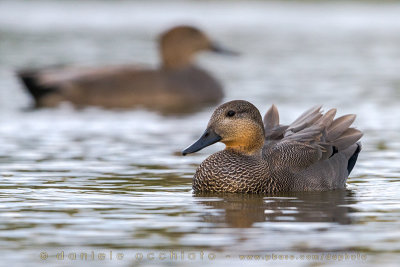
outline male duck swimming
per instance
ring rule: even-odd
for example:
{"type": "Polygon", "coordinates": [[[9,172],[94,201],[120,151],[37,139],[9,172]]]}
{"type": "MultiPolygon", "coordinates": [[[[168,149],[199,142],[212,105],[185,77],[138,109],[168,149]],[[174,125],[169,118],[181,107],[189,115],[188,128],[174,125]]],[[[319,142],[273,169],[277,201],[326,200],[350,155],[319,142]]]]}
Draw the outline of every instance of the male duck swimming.
{"type": "Polygon", "coordinates": [[[36,107],[54,107],[65,101],[69,102],[78,107],[93,106],[98,106],[106,108],[129,108],[142,107],[159,111],[163,113],[180,113],[193,111],[205,106],[220,102],[223,96],[223,90],[218,81],[205,71],[193,64],[193,57],[198,52],[206,50],[226,54],[235,54],[235,52],[225,49],[210,40],[204,32],[192,26],[177,26],[162,34],[160,38],[160,45],[161,63],[158,69],[149,69],[132,66],[84,67],[75,67],[32,69],[19,71],[18,75],[29,92],[34,97],[36,107]]]}
{"type": "Polygon", "coordinates": [[[200,139],[183,151],[183,155],[196,152],[219,141],[226,145],[225,149],[210,156],[200,164],[194,176],[193,186],[194,192],[231,192],[254,193],[266,193],[288,191],[318,191],[344,188],[348,177],[354,166],[361,148],[361,144],[356,142],[363,136],[362,132],[354,128],[349,128],[355,119],[356,115],[347,115],[334,119],[337,109],[332,109],[322,115],[320,105],[305,112],[289,126],[279,125],[279,113],[274,105],[268,110],[263,121],[260,113],[256,107],[247,101],[237,100],[220,105],[212,115],[206,130],[200,139]]]}

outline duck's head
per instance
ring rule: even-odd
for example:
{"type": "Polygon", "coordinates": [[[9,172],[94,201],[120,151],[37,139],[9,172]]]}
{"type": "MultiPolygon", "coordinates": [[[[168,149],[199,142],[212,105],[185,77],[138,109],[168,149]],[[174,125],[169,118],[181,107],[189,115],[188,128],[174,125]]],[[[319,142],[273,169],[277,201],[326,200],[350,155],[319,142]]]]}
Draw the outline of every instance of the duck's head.
{"type": "Polygon", "coordinates": [[[177,26],[160,35],[160,51],[162,58],[163,67],[168,68],[182,68],[190,64],[195,53],[206,50],[224,54],[236,55],[237,53],[224,48],[211,40],[204,32],[192,26],[177,26]]]}
{"type": "Polygon", "coordinates": [[[252,155],[260,153],[264,143],[264,129],[261,115],[257,108],[252,104],[246,101],[240,100],[234,100],[221,105],[214,111],[209,122],[206,130],[201,137],[197,141],[182,152],[183,155],[196,152],[208,146],[220,141],[226,145],[226,149],[233,150],[243,154],[252,155]]]}

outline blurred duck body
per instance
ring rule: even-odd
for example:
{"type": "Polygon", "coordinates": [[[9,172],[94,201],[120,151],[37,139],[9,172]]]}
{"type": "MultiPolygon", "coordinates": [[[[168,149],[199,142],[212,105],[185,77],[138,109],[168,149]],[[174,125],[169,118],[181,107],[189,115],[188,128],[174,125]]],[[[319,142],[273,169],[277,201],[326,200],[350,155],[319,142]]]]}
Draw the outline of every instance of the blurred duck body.
{"type": "Polygon", "coordinates": [[[198,141],[183,151],[183,155],[196,152],[207,146],[220,141],[226,145],[226,149],[210,156],[199,165],[194,177],[193,186],[194,192],[230,192],[253,193],[268,193],[290,191],[320,191],[344,188],[348,177],[354,166],[361,148],[361,144],[356,142],[363,136],[361,131],[350,127],[355,119],[355,115],[347,115],[334,119],[337,109],[332,109],[323,114],[320,107],[315,107],[305,112],[290,125],[279,125],[279,114],[274,104],[266,114],[263,121],[261,115],[256,107],[247,101],[238,100],[226,103],[218,107],[214,112],[209,122],[205,132],[198,141]]]}
{"type": "Polygon", "coordinates": [[[68,67],[62,68],[52,68],[20,70],[18,74],[28,91],[34,98],[36,107],[54,107],[65,101],[70,102],[77,107],[96,106],[107,108],[120,108],[125,109],[141,107],[148,109],[157,110],[163,113],[181,113],[193,111],[208,105],[219,103],[223,96],[223,90],[218,81],[205,71],[193,65],[193,58],[196,53],[205,50],[224,53],[235,53],[223,49],[215,44],[202,32],[196,28],[189,26],[178,26],[162,34],[160,38],[160,51],[163,61],[158,69],[144,69],[137,66],[118,66],[83,68],[68,67]]]}

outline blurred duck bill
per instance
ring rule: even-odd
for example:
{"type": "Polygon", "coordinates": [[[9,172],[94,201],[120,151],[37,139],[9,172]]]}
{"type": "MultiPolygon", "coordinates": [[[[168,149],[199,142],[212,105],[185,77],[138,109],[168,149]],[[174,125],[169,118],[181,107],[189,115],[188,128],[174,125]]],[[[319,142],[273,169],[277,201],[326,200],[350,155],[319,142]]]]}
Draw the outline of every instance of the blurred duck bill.
{"type": "Polygon", "coordinates": [[[238,52],[225,47],[220,45],[221,44],[216,43],[212,43],[210,49],[212,51],[219,54],[231,56],[238,56],[239,54],[238,52]]]}

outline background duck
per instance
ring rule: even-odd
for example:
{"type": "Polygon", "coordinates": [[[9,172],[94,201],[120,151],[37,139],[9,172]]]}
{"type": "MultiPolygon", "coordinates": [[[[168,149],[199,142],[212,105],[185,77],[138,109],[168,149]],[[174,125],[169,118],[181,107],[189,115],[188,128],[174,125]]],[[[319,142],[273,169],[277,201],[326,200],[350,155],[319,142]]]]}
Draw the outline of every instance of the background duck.
{"type": "Polygon", "coordinates": [[[226,54],[236,54],[213,43],[201,30],[191,26],[177,26],[160,35],[160,45],[161,63],[158,69],[143,69],[136,66],[116,66],[84,68],[66,67],[23,70],[19,71],[18,75],[28,91],[34,97],[35,107],[54,107],[65,101],[73,103],[76,107],[97,106],[108,108],[127,108],[142,107],[157,110],[165,113],[186,112],[192,111],[202,107],[220,102],[223,96],[223,89],[219,82],[205,71],[198,67],[193,65],[193,57],[197,52],[205,50],[226,54]]]}
{"type": "Polygon", "coordinates": [[[196,152],[205,147],[220,141],[226,145],[225,150],[215,153],[202,162],[195,174],[193,184],[194,192],[231,192],[266,193],[284,191],[318,191],[344,188],[348,177],[356,162],[358,154],[361,149],[361,144],[356,142],[363,136],[362,132],[353,128],[349,128],[355,119],[355,115],[346,115],[334,120],[336,109],[332,109],[324,114],[320,112],[321,107],[312,108],[304,113],[290,125],[286,126],[279,125],[279,114],[274,104],[266,114],[263,121],[261,115],[256,107],[247,101],[238,100],[225,103],[217,108],[212,115],[205,132],[198,141],[183,151],[183,155],[196,152]]]}

